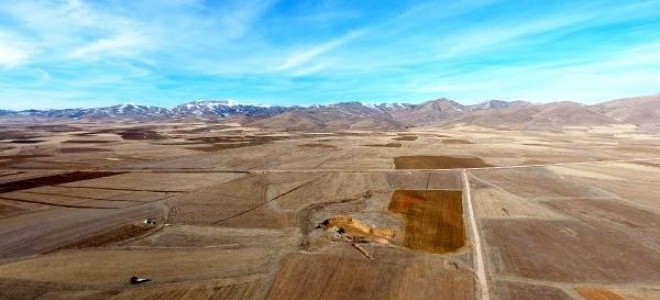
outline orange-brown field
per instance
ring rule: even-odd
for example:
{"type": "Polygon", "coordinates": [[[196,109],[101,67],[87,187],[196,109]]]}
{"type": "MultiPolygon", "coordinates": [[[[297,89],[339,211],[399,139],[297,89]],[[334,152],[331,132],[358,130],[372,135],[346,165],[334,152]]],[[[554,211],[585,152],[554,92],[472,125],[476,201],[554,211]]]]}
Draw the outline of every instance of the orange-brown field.
{"type": "Polygon", "coordinates": [[[424,128],[406,132],[274,132],[232,124],[182,123],[96,123],[82,122],[41,125],[14,123],[0,126],[0,299],[660,299],[660,135],[621,127],[583,127],[552,132],[495,130],[474,126],[457,125],[448,129],[424,128]],[[132,286],[130,276],[147,277],[152,281],[132,286]]]}
{"type": "Polygon", "coordinates": [[[463,215],[461,191],[433,190],[396,190],[393,195],[388,210],[395,213],[402,214],[405,218],[405,231],[401,234],[405,235],[405,246],[414,249],[426,251],[433,253],[444,253],[451,252],[461,249],[466,243],[465,229],[463,222],[463,215]]]}

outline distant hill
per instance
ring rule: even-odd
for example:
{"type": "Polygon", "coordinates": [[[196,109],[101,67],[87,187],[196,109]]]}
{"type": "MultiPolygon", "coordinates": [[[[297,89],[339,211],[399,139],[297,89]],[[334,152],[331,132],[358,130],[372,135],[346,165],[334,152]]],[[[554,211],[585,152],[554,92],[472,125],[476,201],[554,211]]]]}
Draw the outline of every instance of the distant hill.
{"type": "Polygon", "coordinates": [[[390,117],[389,115],[381,110],[368,107],[359,102],[344,102],[325,106],[314,106],[306,108],[295,109],[247,124],[247,126],[251,126],[283,130],[314,131],[320,131],[352,130],[388,130],[401,129],[403,125],[390,117]]]}
{"type": "Polygon", "coordinates": [[[217,122],[229,121],[241,123],[246,126],[289,131],[386,130],[398,130],[419,126],[452,126],[458,124],[475,125],[496,128],[510,128],[536,130],[555,129],[564,126],[582,126],[616,124],[633,124],[641,128],[660,128],[660,95],[615,100],[594,105],[585,105],[573,102],[557,102],[545,104],[535,104],[525,101],[513,101],[491,100],[472,105],[464,105],[452,100],[443,98],[418,104],[396,103],[385,103],[370,105],[365,105],[359,102],[343,102],[327,105],[316,105],[307,107],[293,106],[265,106],[240,104],[229,101],[195,101],[182,104],[172,108],[139,105],[130,103],[106,107],[79,109],[10,111],[0,109],[0,119],[28,120],[35,122],[46,120],[78,120],[119,121],[126,120],[149,121],[176,121],[197,120],[217,122]]]}
{"type": "Polygon", "coordinates": [[[592,106],[594,110],[622,122],[643,126],[660,126],[660,95],[650,96],[630,98],[620,99],[606,102],[592,106]]]}
{"type": "Polygon", "coordinates": [[[444,121],[443,125],[463,124],[483,126],[483,127],[525,129],[531,130],[538,129],[556,129],[565,126],[578,126],[603,125],[623,123],[600,112],[589,106],[573,102],[566,101],[546,104],[533,105],[529,103],[514,105],[499,109],[473,111],[456,118],[444,121]]]}

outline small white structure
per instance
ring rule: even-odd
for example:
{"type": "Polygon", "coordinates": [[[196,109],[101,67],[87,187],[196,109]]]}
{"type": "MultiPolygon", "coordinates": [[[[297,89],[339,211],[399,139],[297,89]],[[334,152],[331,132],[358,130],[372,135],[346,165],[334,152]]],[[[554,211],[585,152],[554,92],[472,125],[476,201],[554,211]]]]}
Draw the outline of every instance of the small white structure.
{"type": "Polygon", "coordinates": [[[156,221],[152,219],[145,219],[143,222],[143,224],[148,225],[156,225],[156,221]]]}

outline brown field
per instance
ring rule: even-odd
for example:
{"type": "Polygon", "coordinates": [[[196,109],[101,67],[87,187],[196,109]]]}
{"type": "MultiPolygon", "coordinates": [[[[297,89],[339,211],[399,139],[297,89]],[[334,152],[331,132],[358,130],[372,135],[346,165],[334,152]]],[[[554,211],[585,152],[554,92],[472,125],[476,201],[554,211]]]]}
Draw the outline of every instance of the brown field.
{"type": "Polygon", "coordinates": [[[0,218],[6,216],[10,216],[21,212],[25,210],[16,207],[3,204],[0,204],[0,218]]]}
{"type": "Polygon", "coordinates": [[[401,135],[403,136],[393,137],[392,140],[399,141],[414,141],[418,139],[418,137],[413,135],[401,135]]]}
{"type": "Polygon", "coordinates": [[[453,269],[450,264],[438,257],[429,257],[419,260],[400,250],[385,248],[378,248],[374,260],[366,260],[357,254],[352,253],[346,245],[336,255],[324,254],[297,254],[285,258],[265,299],[429,299],[472,299],[472,278],[465,270],[453,269]],[[430,280],[435,284],[425,284],[430,280]],[[418,288],[425,285],[425,289],[418,288]]]}
{"type": "Polygon", "coordinates": [[[66,144],[102,144],[114,142],[110,140],[68,140],[61,143],[66,144]]]}
{"type": "Polygon", "coordinates": [[[395,158],[394,162],[397,169],[445,169],[468,168],[486,167],[491,166],[478,157],[462,157],[440,156],[401,156],[395,158]]]}
{"type": "Polygon", "coordinates": [[[656,299],[660,294],[660,190],[660,136],[652,132],[615,126],[545,131],[496,130],[461,124],[450,128],[413,128],[405,132],[280,132],[228,123],[79,122],[43,124],[10,123],[0,129],[0,299],[482,299],[484,281],[491,299],[656,299]],[[147,277],[153,281],[133,286],[128,281],[131,276],[147,277]],[[476,238],[480,238],[481,255],[477,255],[476,238]],[[144,226],[144,219],[154,220],[155,225],[144,226]]]}
{"type": "Polygon", "coordinates": [[[96,152],[110,152],[110,150],[102,148],[84,147],[71,147],[67,148],[61,148],[60,151],[62,153],[77,153],[96,152]]]}
{"type": "Polygon", "coordinates": [[[391,147],[398,148],[402,146],[402,144],[400,143],[387,143],[383,144],[367,144],[363,146],[374,147],[391,147]]]}
{"type": "Polygon", "coordinates": [[[55,250],[54,251],[69,249],[77,249],[99,247],[108,245],[143,235],[155,229],[149,226],[133,224],[129,224],[120,227],[114,228],[112,230],[100,233],[94,236],[83,239],[55,250]]]}
{"type": "Polygon", "coordinates": [[[299,145],[299,147],[316,148],[336,148],[336,146],[328,144],[318,143],[305,143],[307,144],[303,144],[299,145]]]}
{"type": "Polygon", "coordinates": [[[582,296],[589,300],[626,300],[623,297],[609,290],[604,289],[592,288],[579,288],[575,290],[582,296]]]}
{"type": "Polygon", "coordinates": [[[388,210],[392,212],[402,214],[405,218],[405,246],[413,249],[426,251],[434,253],[444,253],[457,251],[466,245],[466,237],[463,222],[463,213],[461,191],[428,190],[396,190],[393,195],[388,210]]]}
{"type": "Polygon", "coordinates": [[[29,189],[45,186],[56,185],[90,179],[101,178],[120,174],[113,172],[71,172],[73,173],[68,173],[43,177],[33,178],[16,181],[7,182],[7,183],[0,184],[0,193],[6,193],[14,191],[29,189]]]}
{"type": "Polygon", "coordinates": [[[558,288],[535,285],[522,284],[503,282],[498,284],[498,292],[497,299],[534,300],[541,299],[556,300],[564,300],[575,299],[565,292],[558,288]]]}
{"type": "Polygon", "coordinates": [[[442,142],[444,144],[473,144],[469,141],[464,139],[443,139],[442,142]]]}

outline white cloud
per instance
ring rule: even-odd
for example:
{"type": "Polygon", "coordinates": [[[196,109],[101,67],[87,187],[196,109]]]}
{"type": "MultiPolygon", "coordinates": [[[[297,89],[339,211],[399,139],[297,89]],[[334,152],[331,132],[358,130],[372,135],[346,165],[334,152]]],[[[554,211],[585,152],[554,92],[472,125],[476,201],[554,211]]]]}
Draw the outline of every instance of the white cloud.
{"type": "Polygon", "coordinates": [[[296,70],[291,73],[292,76],[304,76],[313,74],[318,72],[326,68],[328,64],[322,63],[320,64],[315,64],[308,67],[303,68],[296,70]]]}
{"type": "Polygon", "coordinates": [[[148,45],[148,41],[141,35],[136,33],[131,32],[129,33],[122,33],[111,38],[101,39],[78,48],[73,51],[70,56],[71,58],[86,59],[94,59],[105,56],[123,56],[132,54],[140,49],[144,46],[148,45]]]}
{"type": "Polygon", "coordinates": [[[343,45],[350,41],[363,36],[366,32],[366,30],[354,30],[338,38],[313,46],[302,51],[296,52],[288,57],[284,63],[276,69],[281,71],[293,69],[304,65],[319,56],[343,45]]]}
{"type": "Polygon", "coordinates": [[[222,11],[219,20],[220,24],[228,38],[233,39],[238,39],[243,37],[251,28],[256,21],[276,2],[272,0],[242,0],[235,3],[222,11]]]}
{"type": "Polygon", "coordinates": [[[7,67],[13,67],[25,63],[31,56],[33,52],[33,48],[31,44],[25,41],[21,40],[17,35],[4,32],[0,32],[0,65],[7,67]]]}

